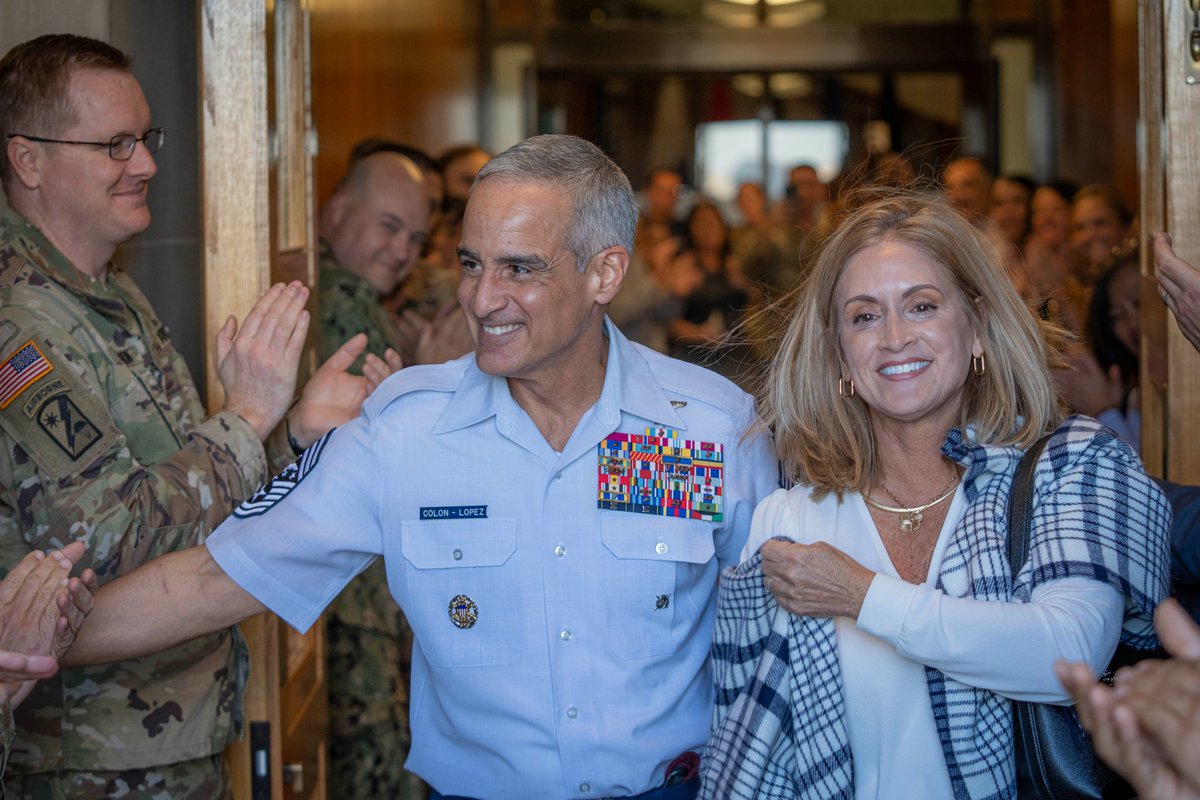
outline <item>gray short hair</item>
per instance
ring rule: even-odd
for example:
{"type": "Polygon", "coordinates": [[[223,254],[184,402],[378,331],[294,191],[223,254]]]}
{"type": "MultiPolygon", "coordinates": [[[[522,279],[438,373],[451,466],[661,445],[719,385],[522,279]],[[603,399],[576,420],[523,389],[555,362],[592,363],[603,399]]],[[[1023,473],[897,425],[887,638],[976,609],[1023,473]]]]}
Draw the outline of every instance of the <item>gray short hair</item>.
{"type": "Polygon", "coordinates": [[[578,137],[566,135],[538,135],[524,140],[491,159],[476,176],[474,187],[486,180],[505,180],[517,183],[534,183],[562,189],[571,200],[571,216],[565,231],[565,245],[575,257],[577,268],[582,271],[592,256],[608,247],[621,246],[632,255],[638,212],[629,181],[619,167],[595,145],[578,137]]]}

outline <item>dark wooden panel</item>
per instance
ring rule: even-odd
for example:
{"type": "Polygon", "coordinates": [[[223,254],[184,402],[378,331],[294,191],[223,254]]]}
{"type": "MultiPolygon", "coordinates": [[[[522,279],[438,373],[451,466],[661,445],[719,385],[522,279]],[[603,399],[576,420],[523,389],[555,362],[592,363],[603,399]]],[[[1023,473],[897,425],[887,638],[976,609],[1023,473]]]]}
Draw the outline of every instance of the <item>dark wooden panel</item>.
{"type": "Polygon", "coordinates": [[[436,155],[449,146],[482,138],[476,103],[479,84],[477,72],[477,3],[473,0],[441,0],[437,3],[423,3],[412,0],[357,0],[352,4],[336,0],[311,0],[312,74],[313,115],[321,144],[317,158],[317,199],[323,202],[344,172],[351,147],[365,136],[384,136],[423,148],[436,155]]]}
{"type": "Polygon", "coordinates": [[[739,29],[686,25],[589,28],[560,26],[549,32],[538,48],[538,68],[544,73],[685,72],[710,73],[791,69],[803,71],[890,70],[944,71],[977,64],[987,59],[980,50],[974,26],[964,23],[955,24],[866,26],[819,24],[789,29],[739,29]]]}

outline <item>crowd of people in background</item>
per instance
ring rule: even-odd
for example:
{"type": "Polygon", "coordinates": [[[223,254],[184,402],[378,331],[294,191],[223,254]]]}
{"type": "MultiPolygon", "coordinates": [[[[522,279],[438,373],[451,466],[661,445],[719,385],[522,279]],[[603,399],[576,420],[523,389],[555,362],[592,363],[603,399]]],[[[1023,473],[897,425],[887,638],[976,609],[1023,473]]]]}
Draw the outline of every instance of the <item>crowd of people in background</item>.
{"type": "Polygon", "coordinates": [[[1105,419],[1136,448],[1138,411],[1135,361],[1130,368],[1127,318],[1136,314],[1136,271],[1114,275],[1121,260],[1136,262],[1137,221],[1115,187],[1100,182],[1081,186],[1061,178],[1039,183],[1020,173],[994,176],[981,157],[964,156],[951,160],[934,178],[923,178],[919,168],[901,153],[872,156],[826,183],[812,164],[801,163],[790,170],[783,198],[769,198],[763,182],[741,182],[731,203],[722,203],[692,191],[679,170],[654,168],[643,184],[637,246],[628,281],[638,289],[619,295],[609,312],[636,342],[710,367],[747,384],[761,361],[729,354],[729,346],[755,337],[753,312],[785,296],[806,275],[816,251],[847,213],[880,190],[939,192],[994,248],[1021,296],[1044,319],[1068,331],[1078,342],[1069,354],[1073,369],[1057,376],[1059,388],[1074,409],[1105,419]],[[740,335],[728,335],[746,321],[740,335]]]}
{"type": "MultiPolygon", "coordinates": [[[[831,796],[1013,796],[1009,700],[1076,701],[1101,753],[1149,797],[1200,790],[1195,721],[1161,698],[1200,703],[1200,612],[1200,490],[1151,480],[1140,465],[1140,280],[1136,217],[1113,187],[993,175],[980,157],[960,156],[926,184],[904,154],[875,155],[828,184],[810,163],[794,166],[781,199],[751,181],[738,186],[735,210],[689,191],[680,171],[660,167],[646,176],[639,211],[625,174],[594,145],[572,136],[535,136],[495,157],[474,143],[434,153],[384,138],[363,139],[319,214],[319,294],[310,328],[307,286],[278,284],[215,337],[226,410],[206,419],[191,380],[144,296],[111,260],[116,247],[151,224],[144,197],[165,132],[155,127],[126,55],[100,42],[62,34],[22,44],[0,62],[0,124],[9,143],[0,171],[9,206],[0,217],[2,408],[7,552],[26,552],[0,584],[0,729],[13,796],[226,796],[220,750],[238,732],[244,643],[229,626],[268,607],[302,630],[327,608],[331,783],[339,796],[423,799],[543,790],[543,796],[610,794],[660,800],[831,796]],[[1019,452],[1039,445],[1030,562],[1009,575],[999,550],[1019,452]],[[1114,690],[1094,682],[1118,642],[1147,651],[1160,640],[1170,657],[1119,673],[1114,690]],[[668,483],[697,490],[651,506],[655,477],[614,500],[641,472],[630,452],[658,455],[668,483]],[[781,683],[781,660],[796,682],[827,693],[815,712],[781,683]],[[718,696],[711,741],[703,748],[714,688],[697,679],[711,664],[718,696]],[[537,674],[516,655],[563,646],[537,674]],[[73,199],[106,197],[110,183],[126,201],[96,210],[73,199]],[[311,375],[299,370],[305,337],[324,361],[311,375]],[[759,392],[757,413],[750,397],[700,365],[759,392]],[[451,569],[464,594],[442,598],[451,569]],[[59,541],[85,527],[90,547],[59,541]],[[442,792],[404,770],[406,758],[442,792]],[[1129,509],[1145,516],[1135,542],[1129,509]]],[[[1155,237],[1162,300],[1200,350],[1200,274],[1155,237]]]]}
{"type": "MultiPolygon", "coordinates": [[[[831,181],[823,183],[815,166],[803,162],[790,169],[783,197],[769,198],[764,182],[742,181],[731,204],[701,195],[691,189],[679,169],[652,169],[643,181],[634,255],[623,288],[609,308],[610,316],[632,340],[664,353],[707,367],[750,387],[766,356],[758,347],[770,308],[798,286],[819,247],[847,214],[876,193],[887,190],[939,192],[995,249],[1019,294],[1041,318],[1067,331],[1074,343],[1067,351],[1069,368],[1055,372],[1056,385],[1071,409],[1100,419],[1137,450],[1140,445],[1137,219],[1117,190],[1104,182],[1080,186],[1062,178],[1039,183],[1020,173],[994,176],[981,158],[967,155],[953,159],[929,179],[902,153],[873,155],[831,181]]],[[[424,172],[433,208],[419,254],[381,295],[392,339],[405,364],[439,363],[467,352],[472,347],[454,301],[459,271],[456,247],[471,181],[489,154],[475,144],[458,144],[436,155],[386,139],[366,139],[353,149],[350,166],[386,151],[406,156],[424,172]]]]}

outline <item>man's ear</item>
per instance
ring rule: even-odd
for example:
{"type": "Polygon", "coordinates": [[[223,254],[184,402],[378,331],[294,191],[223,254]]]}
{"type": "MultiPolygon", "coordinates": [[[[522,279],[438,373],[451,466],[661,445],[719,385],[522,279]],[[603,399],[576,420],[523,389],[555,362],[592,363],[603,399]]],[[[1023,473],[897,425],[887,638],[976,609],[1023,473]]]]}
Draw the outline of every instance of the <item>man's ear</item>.
{"type": "Polygon", "coordinates": [[[614,246],[602,251],[593,261],[594,265],[596,302],[603,305],[610,303],[620,287],[628,268],[630,257],[625,248],[621,246],[614,246]]]}
{"type": "Polygon", "coordinates": [[[351,194],[344,189],[336,190],[328,202],[326,211],[322,216],[322,222],[328,225],[329,231],[322,231],[323,235],[332,235],[333,231],[340,226],[349,208],[351,200],[351,194]]]}
{"type": "Polygon", "coordinates": [[[32,190],[40,187],[42,166],[40,154],[25,137],[17,136],[6,140],[5,156],[8,160],[11,173],[18,183],[27,189],[32,190]]]}

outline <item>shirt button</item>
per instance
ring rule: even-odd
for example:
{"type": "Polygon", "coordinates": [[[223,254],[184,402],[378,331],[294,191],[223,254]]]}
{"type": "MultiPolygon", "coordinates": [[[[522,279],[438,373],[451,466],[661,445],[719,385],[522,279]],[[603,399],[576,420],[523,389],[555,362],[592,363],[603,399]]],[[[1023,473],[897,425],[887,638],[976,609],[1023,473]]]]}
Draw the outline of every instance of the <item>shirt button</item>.
{"type": "Polygon", "coordinates": [[[579,791],[582,793],[588,793],[591,791],[591,787],[588,782],[584,782],[579,785],[579,791]]]}
{"type": "Polygon", "coordinates": [[[564,546],[560,544],[556,547],[554,551],[555,555],[561,558],[565,556],[566,550],[564,546]]]}
{"type": "Polygon", "coordinates": [[[463,554],[461,549],[454,549],[452,555],[453,559],[457,561],[462,559],[463,554]]]}
{"type": "Polygon", "coordinates": [[[666,554],[668,550],[668,546],[663,542],[659,542],[655,548],[656,553],[660,555],[666,554]]]}
{"type": "Polygon", "coordinates": [[[578,714],[577,708],[573,706],[569,706],[566,711],[566,715],[568,718],[573,720],[577,718],[578,714]]]}
{"type": "Polygon", "coordinates": [[[562,471],[558,471],[555,476],[555,480],[562,480],[563,476],[563,472],[562,471]]]}
{"type": "Polygon", "coordinates": [[[572,635],[569,630],[564,628],[560,633],[560,637],[563,641],[567,641],[571,639],[572,635]]]}

